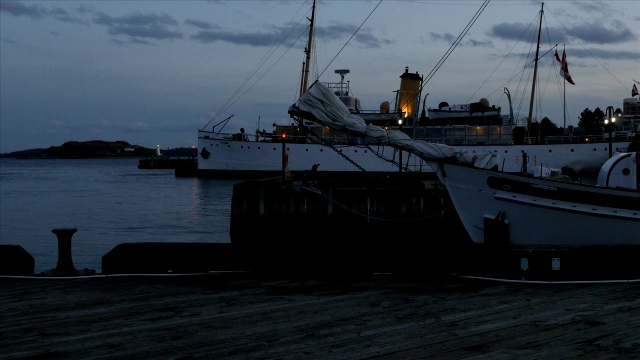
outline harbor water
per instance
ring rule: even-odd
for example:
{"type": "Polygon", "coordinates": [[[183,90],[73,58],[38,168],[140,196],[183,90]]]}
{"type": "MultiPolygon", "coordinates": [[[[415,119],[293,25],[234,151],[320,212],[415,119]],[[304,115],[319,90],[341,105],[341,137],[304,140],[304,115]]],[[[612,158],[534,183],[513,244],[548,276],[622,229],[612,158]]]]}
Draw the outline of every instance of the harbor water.
{"type": "Polygon", "coordinates": [[[100,274],[102,257],[118,244],[133,242],[192,242],[225,243],[231,242],[229,234],[231,201],[233,185],[242,180],[224,180],[175,177],[173,169],[137,169],[138,159],[0,159],[0,244],[21,246],[34,257],[36,275],[56,268],[58,257],[58,244],[56,235],[50,231],[56,228],[74,228],[78,230],[72,237],[72,257],[75,268],[79,270],[92,269],[100,274]]]}

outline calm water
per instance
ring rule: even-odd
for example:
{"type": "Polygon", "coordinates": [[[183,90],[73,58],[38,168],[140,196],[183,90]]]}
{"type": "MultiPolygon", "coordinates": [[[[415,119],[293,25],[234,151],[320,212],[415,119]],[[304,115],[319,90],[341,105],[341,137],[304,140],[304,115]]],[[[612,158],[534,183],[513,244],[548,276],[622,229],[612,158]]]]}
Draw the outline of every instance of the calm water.
{"type": "Polygon", "coordinates": [[[237,180],[224,180],[189,178],[176,178],[173,170],[142,170],[137,168],[138,159],[42,160],[0,159],[0,244],[20,245],[35,258],[35,273],[51,270],[57,266],[57,237],[50,231],[55,228],[69,227],[79,229],[72,237],[72,256],[75,267],[80,270],[87,268],[102,272],[101,257],[122,242],[230,242],[229,226],[232,189],[237,180]]]}

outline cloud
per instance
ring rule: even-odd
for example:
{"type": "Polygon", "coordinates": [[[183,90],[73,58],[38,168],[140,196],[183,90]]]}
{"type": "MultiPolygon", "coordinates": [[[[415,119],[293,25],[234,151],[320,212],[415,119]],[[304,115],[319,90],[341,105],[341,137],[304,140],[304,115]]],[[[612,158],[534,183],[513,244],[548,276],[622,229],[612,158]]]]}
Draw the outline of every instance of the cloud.
{"type": "Polygon", "coordinates": [[[587,12],[601,14],[610,11],[610,7],[606,3],[599,1],[587,1],[589,2],[581,1],[572,1],[570,6],[577,10],[581,10],[587,12]]]}
{"type": "MultiPolygon", "coordinates": [[[[216,26],[213,26],[205,22],[194,20],[188,20],[184,22],[202,29],[189,38],[206,44],[220,41],[238,45],[246,45],[263,47],[267,47],[279,43],[290,45],[297,43],[299,39],[306,35],[306,31],[307,27],[299,24],[292,24],[280,27],[272,27],[272,31],[268,32],[241,32],[229,30],[223,30],[216,26]]],[[[353,35],[358,29],[356,25],[342,24],[334,24],[327,26],[314,28],[314,36],[317,39],[334,40],[346,39],[353,35]]],[[[369,29],[361,29],[353,38],[356,43],[363,45],[367,48],[379,48],[383,45],[392,43],[392,41],[379,38],[373,35],[369,29]]]]}
{"type": "MultiPolygon", "coordinates": [[[[504,40],[529,41],[529,39],[524,37],[525,34],[535,32],[537,35],[538,29],[537,23],[534,28],[533,24],[526,24],[517,22],[519,23],[502,23],[493,26],[488,33],[488,36],[504,40]]],[[[552,42],[567,42],[566,31],[561,31],[558,29],[547,27],[543,30],[547,33],[552,42]]]]}
{"type": "Polygon", "coordinates": [[[187,19],[186,21],[185,19],[185,24],[192,25],[198,28],[206,30],[209,30],[214,28],[214,26],[204,21],[197,20],[193,19],[187,19]]]}
{"type": "Polygon", "coordinates": [[[454,42],[456,38],[457,37],[449,33],[441,34],[439,34],[431,32],[430,35],[431,40],[436,41],[440,41],[448,43],[453,43],[453,40],[454,42]]]}
{"type": "Polygon", "coordinates": [[[492,48],[493,46],[493,42],[489,40],[480,41],[471,39],[467,40],[468,41],[463,42],[463,45],[467,45],[473,47],[492,48]]]}
{"type": "Polygon", "coordinates": [[[384,45],[392,44],[394,41],[385,39],[381,39],[373,35],[371,29],[367,28],[359,28],[355,25],[349,24],[334,23],[325,27],[316,27],[314,30],[315,37],[319,38],[333,40],[337,40],[350,38],[352,36],[356,43],[363,45],[366,48],[380,48],[384,45]]]}
{"type": "Polygon", "coordinates": [[[614,29],[610,29],[598,23],[592,23],[590,24],[583,24],[569,28],[569,34],[574,37],[584,42],[598,44],[610,44],[623,43],[631,41],[637,41],[637,37],[629,30],[625,28],[619,23],[614,24],[614,29]]]}
{"type": "MultiPolygon", "coordinates": [[[[614,28],[607,27],[599,23],[582,23],[576,26],[554,27],[544,27],[545,37],[554,43],[576,43],[569,38],[574,38],[584,43],[595,44],[617,44],[637,41],[637,37],[628,29],[619,23],[610,26],[614,28]]],[[[525,33],[534,31],[531,25],[527,25],[522,23],[504,23],[493,26],[488,35],[501,39],[508,40],[521,40],[525,33]]]]}
{"type": "Polygon", "coordinates": [[[33,5],[27,5],[21,2],[15,1],[0,1],[0,12],[5,12],[15,16],[27,16],[34,19],[43,19],[48,17],[52,17],[63,22],[88,24],[87,22],[81,19],[74,17],[68,12],[61,8],[47,8],[37,4],[33,5]]]}
{"type": "Polygon", "coordinates": [[[157,40],[170,40],[183,38],[183,34],[171,28],[176,27],[179,23],[172,17],[165,14],[148,14],[136,13],[120,17],[113,17],[103,13],[97,13],[93,20],[95,24],[107,26],[109,34],[114,36],[121,35],[128,37],[130,42],[140,44],[149,44],[148,39],[157,40]]]}
{"type": "MultiPolygon", "coordinates": [[[[459,46],[479,47],[486,48],[492,48],[493,46],[492,41],[488,40],[481,41],[472,39],[464,39],[460,42],[459,46]]],[[[443,42],[449,44],[453,44],[457,37],[449,33],[439,34],[431,32],[430,37],[432,41],[443,42]]]]}
{"type": "Polygon", "coordinates": [[[48,13],[47,9],[39,5],[26,5],[20,2],[14,1],[0,1],[0,12],[6,12],[12,15],[17,16],[27,16],[36,19],[44,18],[48,13]]]}
{"type": "MultiPolygon", "coordinates": [[[[367,48],[381,48],[381,44],[380,43],[381,41],[371,34],[367,33],[363,33],[365,34],[358,34],[353,38],[357,41],[356,42],[363,45],[367,48]]],[[[388,44],[392,42],[388,40],[384,40],[383,43],[388,44]]]]}
{"type": "Polygon", "coordinates": [[[202,30],[189,38],[206,44],[221,41],[239,45],[266,46],[270,46],[275,43],[276,43],[280,36],[278,33],[246,33],[212,30],[202,30]]]}
{"type": "MultiPolygon", "coordinates": [[[[139,12],[117,17],[101,12],[96,12],[92,5],[80,4],[74,9],[78,14],[94,15],[91,21],[81,19],[60,8],[48,8],[38,4],[30,5],[16,1],[0,1],[0,10],[15,16],[26,16],[37,19],[51,17],[61,22],[76,23],[88,25],[92,22],[98,25],[106,26],[108,34],[112,36],[112,41],[116,44],[122,46],[129,44],[154,45],[154,41],[183,39],[185,35],[178,29],[178,21],[169,15],[152,13],[144,14],[139,12]]],[[[294,23],[280,27],[273,27],[271,31],[253,32],[243,32],[232,30],[225,30],[208,22],[195,19],[188,19],[183,22],[200,30],[189,38],[205,44],[220,42],[227,42],[233,44],[266,47],[279,43],[292,46],[306,34],[306,24],[294,23]]],[[[380,48],[384,45],[393,43],[393,41],[379,38],[372,34],[370,29],[358,29],[356,25],[335,23],[325,27],[318,27],[314,29],[316,38],[321,39],[335,40],[346,39],[352,36],[354,42],[366,48],[380,48]]],[[[304,46],[304,42],[299,42],[300,46],[304,46]]]]}

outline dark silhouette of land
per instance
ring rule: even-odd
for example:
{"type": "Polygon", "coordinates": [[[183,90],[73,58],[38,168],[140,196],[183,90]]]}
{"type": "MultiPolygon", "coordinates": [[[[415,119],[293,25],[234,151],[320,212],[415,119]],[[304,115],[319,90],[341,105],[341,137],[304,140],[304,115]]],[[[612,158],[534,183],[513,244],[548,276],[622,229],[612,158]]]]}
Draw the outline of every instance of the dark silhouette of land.
{"type": "MultiPolygon", "coordinates": [[[[44,159],[48,158],[55,159],[65,159],[108,158],[141,158],[154,156],[156,153],[156,149],[147,148],[137,145],[133,145],[124,141],[117,141],[113,142],[97,140],[83,142],[73,141],[67,142],[59,146],[52,146],[48,148],[39,148],[0,154],[1,158],[44,159]]],[[[178,148],[162,150],[162,155],[170,157],[190,157],[193,153],[193,149],[187,147],[183,148],[178,148]]]]}

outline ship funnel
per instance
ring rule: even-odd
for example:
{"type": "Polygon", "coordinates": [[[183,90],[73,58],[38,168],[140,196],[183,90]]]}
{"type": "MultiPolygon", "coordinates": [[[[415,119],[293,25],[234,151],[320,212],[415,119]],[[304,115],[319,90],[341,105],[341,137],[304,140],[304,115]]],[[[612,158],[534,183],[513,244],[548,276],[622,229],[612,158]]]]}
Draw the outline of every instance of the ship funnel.
{"type": "MultiPolygon", "coordinates": [[[[420,88],[422,77],[417,73],[413,74],[409,73],[409,69],[407,66],[404,73],[400,76],[401,80],[400,89],[398,99],[398,111],[403,113],[403,117],[409,122],[413,122],[417,113],[420,88]]],[[[407,123],[406,125],[411,125],[411,123],[407,123]]]]}

